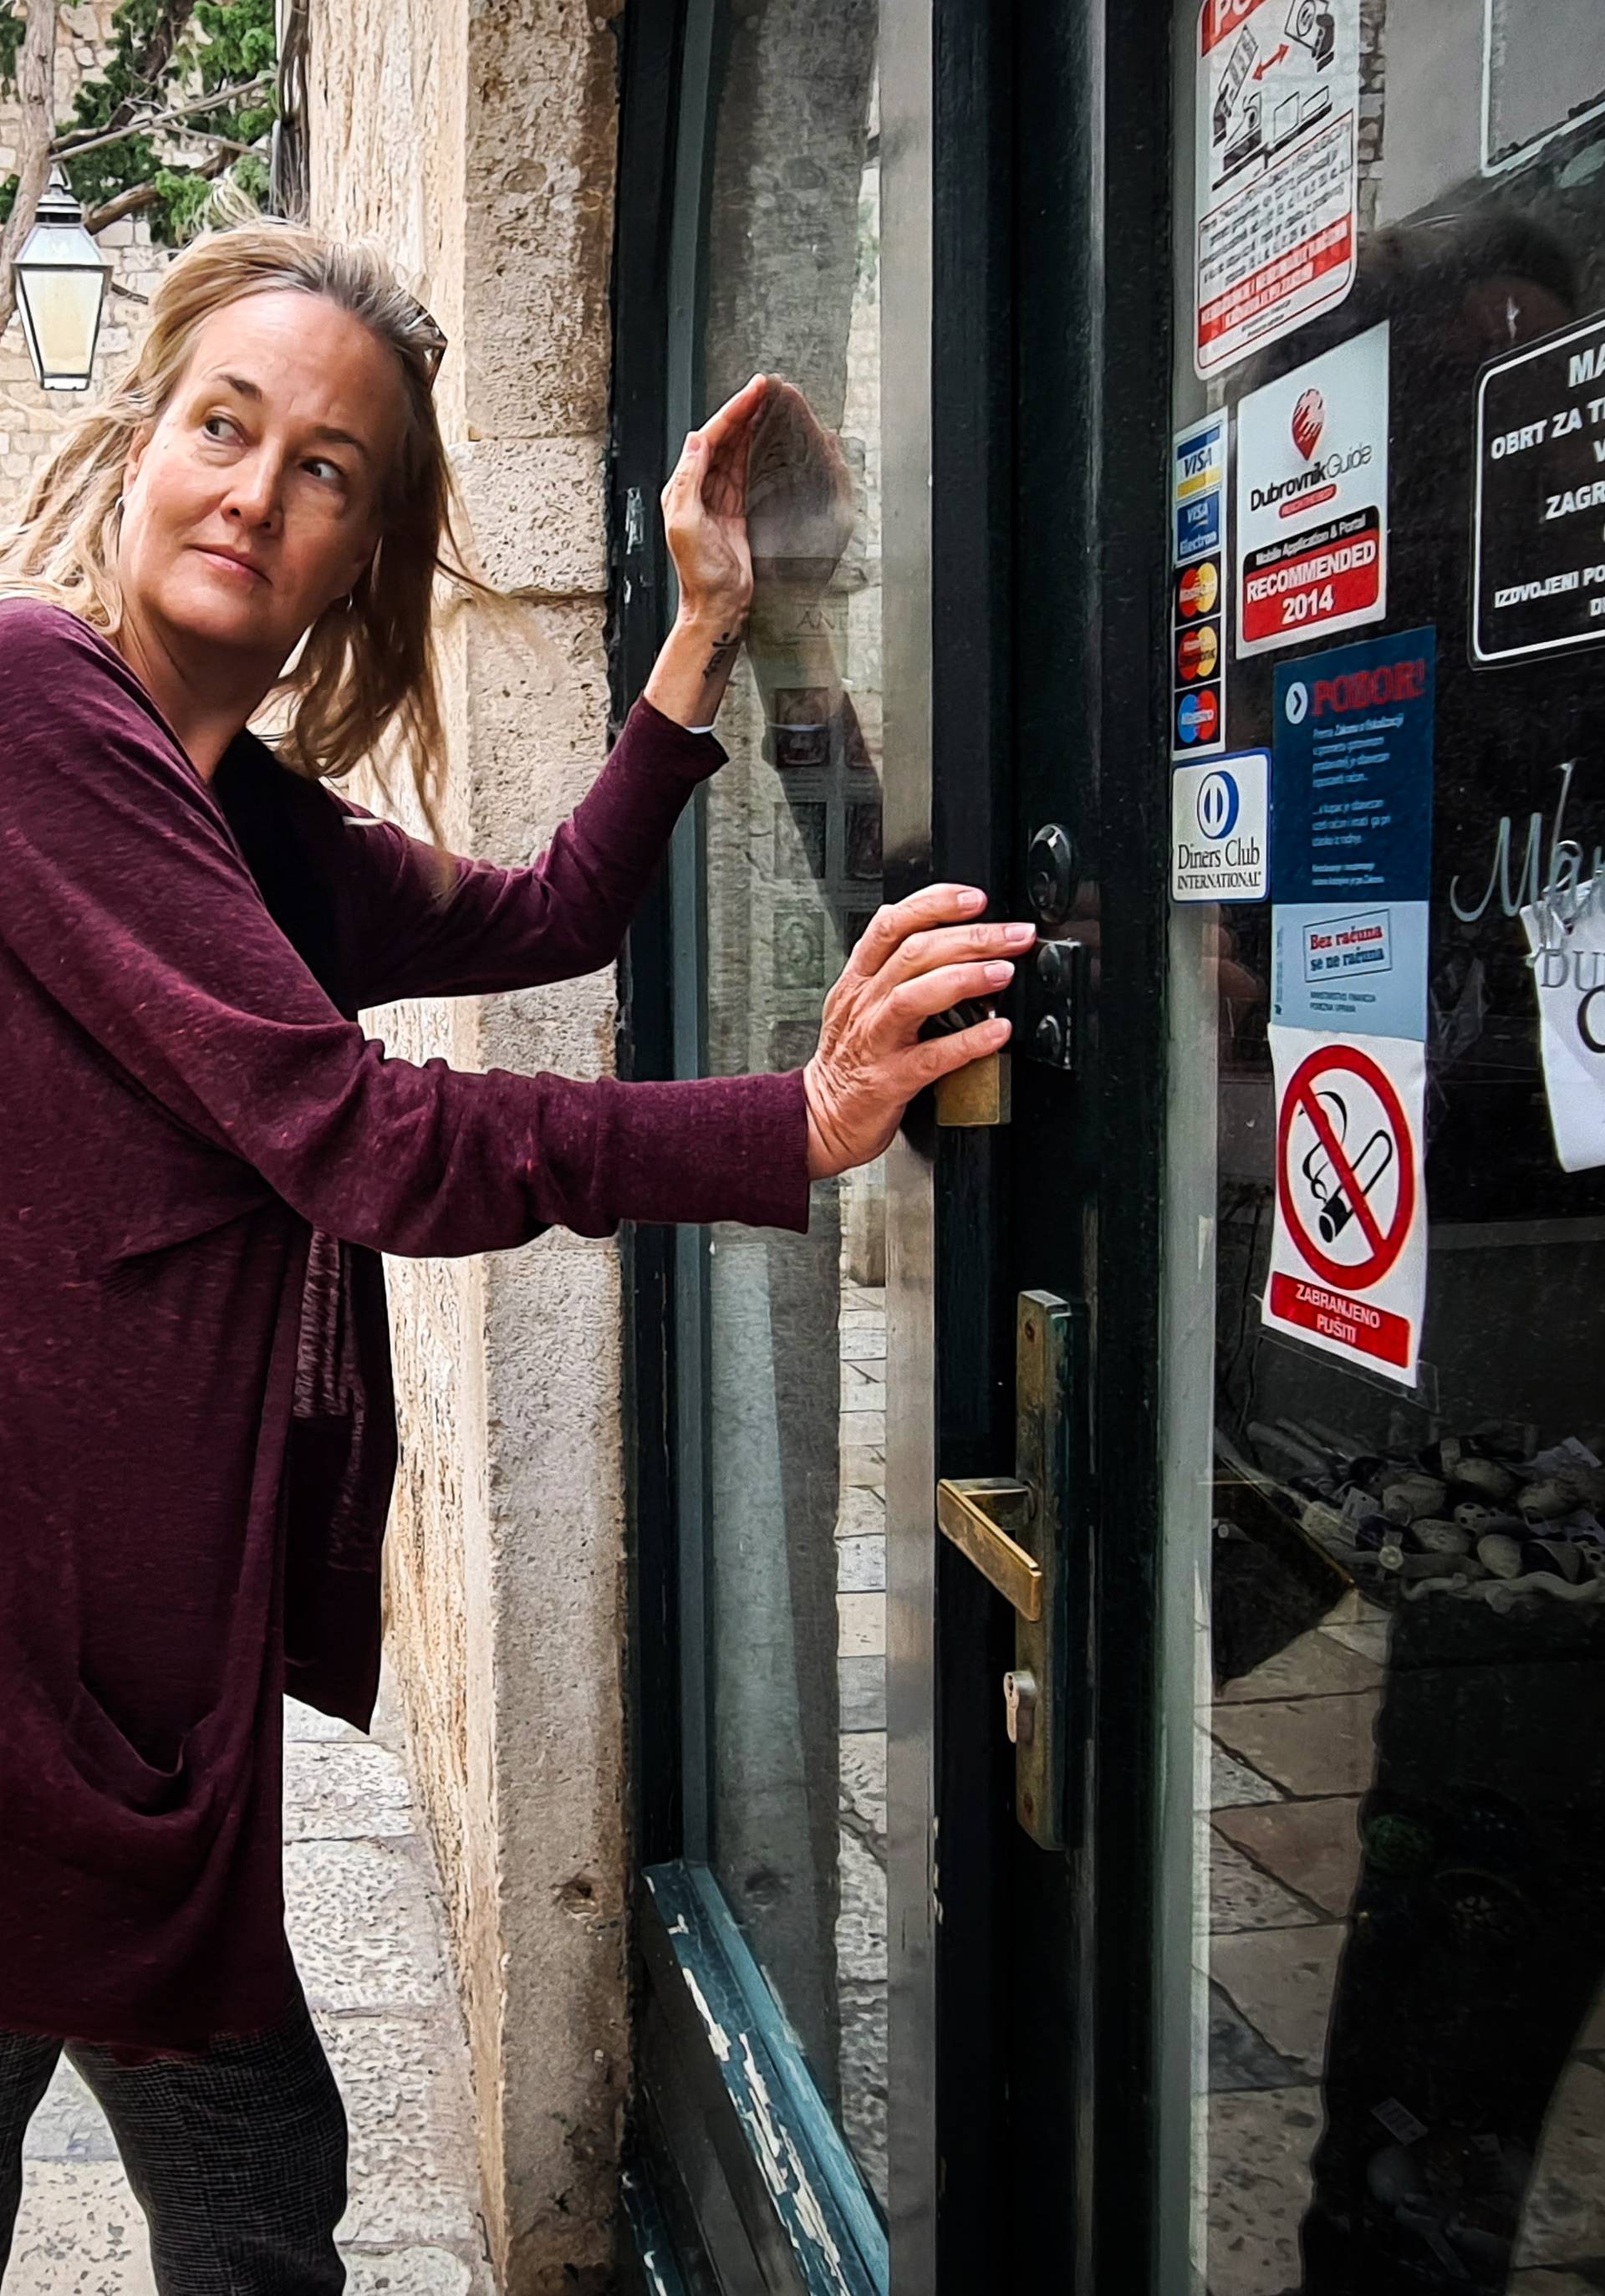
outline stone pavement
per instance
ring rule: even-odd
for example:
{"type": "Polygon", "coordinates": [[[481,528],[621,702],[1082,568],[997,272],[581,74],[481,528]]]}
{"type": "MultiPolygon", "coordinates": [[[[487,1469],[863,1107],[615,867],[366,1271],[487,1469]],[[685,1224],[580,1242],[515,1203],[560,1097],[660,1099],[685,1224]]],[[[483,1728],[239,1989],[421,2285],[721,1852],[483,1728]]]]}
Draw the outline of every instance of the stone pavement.
{"type": "MultiPolygon", "coordinates": [[[[1310,2159],[1323,2126],[1321,2080],[1340,1950],[1362,1860],[1356,1815],[1372,1775],[1372,1725],[1384,1679],[1388,1638],[1388,1615],[1352,1589],[1321,1625],[1226,1688],[1200,1714],[1202,1767],[1212,1782],[1196,1880],[1208,1895],[1198,1927],[1208,1929],[1208,2097],[1203,2105],[1195,2210],[1208,2218],[1208,2296],[1278,2296],[1298,2282],[1298,2229],[1310,2197],[1310,2159]]],[[[1552,2105],[1523,2212],[1509,2296],[1597,2296],[1605,2251],[1605,2000],[1585,2025],[1552,2105]]]]}
{"type": "MultiPolygon", "coordinates": [[[[286,1892],[290,1933],[305,1988],[346,2101],[351,2128],[350,2205],[339,2234],[349,2270],[348,2296],[493,2296],[479,2218],[466,2041],[449,1976],[438,1891],[429,1846],[414,1820],[392,1705],[382,1698],[373,1740],[289,1702],[286,1710],[286,1892]]],[[[24,2194],[4,2296],[154,2296],[143,2215],[131,2195],[103,2117],[64,2059],[29,2132],[24,2194]]]]}

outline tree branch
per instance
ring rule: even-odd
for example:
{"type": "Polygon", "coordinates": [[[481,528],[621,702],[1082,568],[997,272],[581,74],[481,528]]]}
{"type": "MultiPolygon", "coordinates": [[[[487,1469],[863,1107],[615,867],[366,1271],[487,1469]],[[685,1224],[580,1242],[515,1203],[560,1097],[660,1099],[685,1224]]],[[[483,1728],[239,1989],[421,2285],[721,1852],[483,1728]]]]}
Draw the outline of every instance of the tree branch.
{"type": "MultiPolygon", "coordinates": [[[[166,0],[143,51],[128,61],[130,74],[148,89],[155,89],[168,69],[192,11],[193,0],[166,0]]],[[[133,113],[140,98],[131,91],[111,111],[105,124],[108,129],[124,125],[133,113]]]]}
{"type": "MultiPolygon", "coordinates": [[[[160,194],[154,182],[132,187],[98,208],[85,213],[85,229],[94,237],[111,225],[157,202],[160,194]]],[[[226,151],[215,152],[192,172],[201,180],[212,180],[223,174],[233,162],[233,155],[226,151]]]]}
{"type": "Polygon", "coordinates": [[[53,155],[58,159],[77,156],[135,135],[147,134],[196,114],[226,109],[238,99],[269,86],[272,76],[262,75],[254,79],[196,98],[157,114],[127,119],[127,124],[102,131],[60,139],[53,147],[53,155]]]}
{"type": "Polygon", "coordinates": [[[59,0],[29,0],[27,28],[18,56],[16,81],[20,117],[17,162],[18,185],[12,214],[0,235],[0,335],[9,324],[16,307],[12,265],[36,219],[37,207],[48,183],[53,128],[53,92],[59,0]]]}

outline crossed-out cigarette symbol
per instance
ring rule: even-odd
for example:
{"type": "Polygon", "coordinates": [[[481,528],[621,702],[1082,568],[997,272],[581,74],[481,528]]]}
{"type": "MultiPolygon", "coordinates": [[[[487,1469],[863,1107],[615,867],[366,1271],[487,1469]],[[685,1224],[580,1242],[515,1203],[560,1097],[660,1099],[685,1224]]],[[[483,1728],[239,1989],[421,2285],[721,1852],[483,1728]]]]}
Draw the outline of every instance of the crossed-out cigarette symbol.
{"type": "MultiPolygon", "coordinates": [[[[1325,1144],[1319,1138],[1300,1164],[1317,1210],[1317,1224],[1322,1242],[1332,1242],[1352,1218],[1355,1210],[1355,1189],[1367,1198],[1388,1169],[1395,1158],[1395,1144],[1388,1132],[1380,1126],[1356,1154],[1348,1159],[1349,1176],[1340,1178],[1325,1144]]],[[[1313,1097],[1322,1104],[1338,1142],[1347,1150],[1347,1106],[1341,1094],[1328,1090],[1316,1092],[1313,1097]]]]}

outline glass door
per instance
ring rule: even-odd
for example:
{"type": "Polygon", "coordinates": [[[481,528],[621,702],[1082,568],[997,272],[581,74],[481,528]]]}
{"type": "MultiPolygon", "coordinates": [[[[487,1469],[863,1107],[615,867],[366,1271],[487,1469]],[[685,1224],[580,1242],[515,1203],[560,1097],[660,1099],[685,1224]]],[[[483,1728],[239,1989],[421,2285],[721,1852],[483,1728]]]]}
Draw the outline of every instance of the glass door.
{"type": "Polygon", "coordinates": [[[1151,529],[1167,535],[1166,737],[1147,770],[1171,782],[1160,1590],[1151,2014],[1158,2287],[1224,2296],[1483,2290],[1569,2296],[1600,2286],[1605,2245],[1605,10],[1544,0],[1185,0],[1172,12],[1175,262],[1171,462],[1151,529]]]}
{"type": "MultiPolygon", "coordinates": [[[[887,2278],[886,1221],[884,1174],[878,1167],[816,1188],[806,1238],[721,1227],[638,1240],[634,1281],[642,1447],[662,1477],[643,1497],[644,1622],[639,1706],[643,1802],[642,2133],[688,2255],[701,2251],[718,2287],[877,2291],[887,2278]]],[[[621,415],[624,644],[655,644],[671,605],[655,529],[657,492],[687,430],[760,368],[784,380],[754,445],[748,500],[757,586],[747,646],[718,724],[730,760],[700,796],[673,858],[660,934],[636,936],[631,1013],[635,1073],[721,1074],[798,1067],[814,1050],[823,998],[881,896],[882,742],[880,12],[874,0],[777,1],[762,8],[695,4],[630,34],[624,148],[641,204],[620,219],[619,374],[661,378],[636,430],[621,415]]]]}

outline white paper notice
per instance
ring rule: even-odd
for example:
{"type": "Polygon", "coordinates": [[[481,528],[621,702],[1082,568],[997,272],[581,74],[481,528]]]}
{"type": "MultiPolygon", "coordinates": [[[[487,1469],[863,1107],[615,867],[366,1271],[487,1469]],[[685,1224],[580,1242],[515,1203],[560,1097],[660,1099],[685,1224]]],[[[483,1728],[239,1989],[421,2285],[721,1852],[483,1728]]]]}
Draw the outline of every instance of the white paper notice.
{"type": "Polygon", "coordinates": [[[1605,887],[1596,883],[1582,888],[1573,920],[1568,927],[1554,914],[1524,907],[1520,916],[1528,939],[1539,1009],[1542,1056],[1546,1097],[1558,1160],[1564,1171],[1576,1172],[1605,1165],[1605,887]]]}
{"type": "Polygon", "coordinates": [[[1276,1200],[1270,1269],[1263,1307],[1264,1323],[1318,1349],[1412,1388],[1415,1387],[1427,1268],[1427,1226],[1422,1141],[1424,1048],[1401,1038],[1347,1037],[1333,1041],[1316,1032],[1273,1025],[1268,1031],[1277,1094],[1276,1200]]]}
{"type": "Polygon", "coordinates": [[[1195,367],[1201,377],[1216,374],[1346,298],[1355,275],[1359,72],[1358,0],[1202,0],[1197,62],[1197,213],[1195,367]]]}

